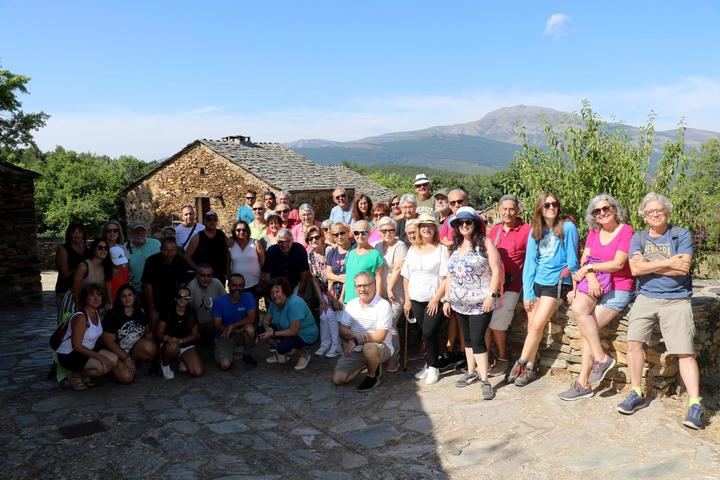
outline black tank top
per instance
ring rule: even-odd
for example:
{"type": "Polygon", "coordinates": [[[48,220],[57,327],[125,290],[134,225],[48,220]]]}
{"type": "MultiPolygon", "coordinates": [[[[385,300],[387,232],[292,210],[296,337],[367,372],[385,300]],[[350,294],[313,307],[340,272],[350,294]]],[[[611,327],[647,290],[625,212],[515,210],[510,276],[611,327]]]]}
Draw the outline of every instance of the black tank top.
{"type": "Polygon", "coordinates": [[[221,230],[216,230],[216,235],[212,238],[208,237],[205,231],[198,232],[198,245],[193,255],[194,264],[207,263],[213,268],[213,276],[224,283],[226,279],[227,260],[228,250],[225,233],[221,230]]]}
{"type": "Polygon", "coordinates": [[[73,247],[70,244],[66,243],[61,246],[66,250],[68,258],[68,267],[70,274],[67,279],[62,279],[58,273],[55,289],[55,293],[64,293],[71,288],[74,274],[78,266],[87,256],[87,249],[81,254],[77,253],[73,247]]]}

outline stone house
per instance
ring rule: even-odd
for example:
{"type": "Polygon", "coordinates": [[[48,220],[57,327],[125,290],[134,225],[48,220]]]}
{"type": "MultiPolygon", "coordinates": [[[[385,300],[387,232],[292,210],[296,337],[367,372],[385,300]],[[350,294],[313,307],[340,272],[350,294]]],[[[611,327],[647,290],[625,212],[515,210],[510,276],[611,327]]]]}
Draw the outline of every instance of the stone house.
{"type": "Polygon", "coordinates": [[[155,169],[129,186],[125,191],[125,204],[127,221],[142,220],[148,223],[154,231],[179,220],[182,207],[187,204],[194,205],[199,216],[210,209],[219,215],[219,227],[228,232],[247,189],[256,190],[260,199],[264,191],[270,190],[276,193],[284,189],[291,193],[294,206],[309,202],[315,207],[317,220],[327,219],[332,206],[332,191],[339,186],[346,188],[351,196],[357,191],[366,193],[375,201],[389,201],[392,191],[345,167],[320,165],[278,143],[253,143],[249,137],[235,136],[214,140],[196,140],[165,161],[155,169]]]}
{"type": "Polygon", "coordinates": [[[38,248],[34,190],[34,180],[40,176],[38,173],[18,167],[5,161],[0,161],[0,222],[2,229],[0,236],[0,305],[25,304],[41,300],[42,289],[38,248]]]}

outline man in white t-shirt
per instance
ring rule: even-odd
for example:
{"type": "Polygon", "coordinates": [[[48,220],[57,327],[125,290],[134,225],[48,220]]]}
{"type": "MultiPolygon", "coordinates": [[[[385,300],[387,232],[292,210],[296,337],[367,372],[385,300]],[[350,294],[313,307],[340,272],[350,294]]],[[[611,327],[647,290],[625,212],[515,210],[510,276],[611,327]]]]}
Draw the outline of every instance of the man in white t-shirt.
{"type": "Polygon", "coordinates": [[[357,387],[359,391],[369,391],[380,383],[381,371],[381,365],[390,359],[394,351],[391,332],[393,315],[391,306],[388,301],[377,295],[374,277],[366,272],[361,272],[355,276],[354,280],[357,296],[346,304],[340,324],[340,337],[343,341],[343,356],[339,359],[332,376],[332,382],[336,385],[347,384],[355,378],[363,368],[367,368],[368,373],[361,383],[357,387]]]}
{"type": "Polygon", "coordinates": [[[196,222],[196,216],[194,208],[187,204],[182,210],[182,223],[175,227],[176,237],[175,235],[177,246],[186,251],[192,237],[196,234],[205,229],[205,225],[196,222]]]}

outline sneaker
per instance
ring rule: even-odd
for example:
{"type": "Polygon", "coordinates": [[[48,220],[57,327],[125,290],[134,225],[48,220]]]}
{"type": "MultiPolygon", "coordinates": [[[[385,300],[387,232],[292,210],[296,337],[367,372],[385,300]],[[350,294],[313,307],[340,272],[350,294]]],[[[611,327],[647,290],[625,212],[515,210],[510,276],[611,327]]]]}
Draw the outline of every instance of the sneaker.
{"type": "Polygon", "coordinates": [[[636,411],[647,406],[646,403],[646,398],[637,394],[633,388],[630,392],[624,401],[620,403],[617,407],[617,412],[627,415],[631,415],[636,411]]]}
{"type": "Polygon", "coordinates": [[[425,378],[427,376],[428,372],[428,367],[426,363],[422,368],[422,369],[417,372],[414,376],[416,380],[420,380],[425,378]]]}
{"type": "Polygon", "coordinates": [[[285,355],[275,352],[274,354],[266,358],[266,363],[271,364],[283,364],[287,362],[287,358],[285,355]]]}
{"type": "Polygon", "coordinates": [[[610,355],[607,355],[607,358],[605,362],[593,362],[592,369],[590,374],[588,378],[588,384],[593,385],[600,383],[605,377],[608,371],[615,366],[616,362],[610,355]]]}
{"type": "Polygon", "coordinates": [[[703,419],[703,410],[701,404],[694,404],[689,407],[688,412],[683,422],[682,421],[683,425],[689,428],[696,430],[702,429],[704,428],[703,419]]]}
{"type": "Polygon", "coordinates": [[[525,363],[522,359],[518,359],[515,363],[510,371],[506,377],[506,383],[514,383],[516,380],[522,373],[525,368],[525,363]]]}
{"type": "Polygon", "coordinates": [[[450,371],[454,369],[457,362],[453,360],[451,355],[446,351],[438,360],[437,367],[440,373],[444,373],[450,371]]]}
{"type": "Polygon", "coordinates": [[[468,386],[475,382],[479,380],[479,374],[476,372],[472,373],[465,373],[461,378],[456,381],[455,386],[461,388],[468,386]]]}
{"type": "Polygon", "coordinates": [[[489,372],[489,376],[492,377],[504,375],[507,373],[508,365],[508,361],[505,359],[496,359],[495,363],[489,372]]]}
{"type": "Polygon", "coordinates": [[[378,376],[374,377],[365,376],[362,382],[358,385],[357,390],[361,392],[367,392],[375,387],[380,384],[380,380],[378,376]]]}
{"type": "Polygon", "coordinates": [[[257,361],[249,354],[244,354],[242,358],[243,362],[248,366],[254,368],[258,366],[257,361]]]}
{"type": "Polygon", "coordinates": [[[178,364],[178,371],[182,373],[187,373],[188,371],[187,366],[181,361],[179,361],[178,364]]]}
{"type": "Polygon", "coordinates": [[[492,400],[495,396],[495,392],[492,386],[489,381],[486,381],[480,380],[481,386],[481,393],[483,400],[492,400]]]}
{"type": "Polygon", "coordinates": [[[537,378],[537,373],[535,369],[529,369],[525,366],[523,366],[521,374],[515,379],[514,384],[518,387],[523,387],[533,381],[537,378]]]}
{"type": "Polygon", "coordinates": [[[169,365],[165,365],[161,364],[160,366],[164,379],[169,380],[171,380],[175,378],[175,377],[174,373],[169,365]]]}
{"type": "Polygon", "coordinates": [[[334,358],[338,356],[339,354],[336,349],[331,349],[326,353],[324,354],[325,358],[334,358]]]}
{"type": "Polygon", "coordinates": [[[582,387],[575,379],[572,383],[569,389],[559,394],[558,395],[561,400],[568,401],[573,401],[578,400],[584,398],[590,398],[594,396],[594,392],[590,386],[586,387],[582,387]]]}
{"type": "Polygon", "coordinates": [[[437,383],[439,381],[439,377],[440,373],[438,368],[434,367],[428,367],[427,370],[427,374],[425,378],[425,381],[426,385],[429,385],[437,383]]]}
{"type": "Polygon", "coordinates": [[[298,361],[294,367],[295,370],[298,371],[305,369],[308,365],[312,357],[309,353],[304,353],[298,360],[298,361]]]}
{"type": "Polygon", "coordinates": [[[387,372],[390,373],[394,373],[398,371],[399,369],[399,362],[396,357],[391,357],[389,361],[388,359],[387,366],[387,372]]]}
{"type": "Polygon", "coordinates": [[[460,372],[465,373],[467,370],[467,359],[463,358],[459,360],[454,364],[454,369],[456,372],[460,372]]]}
{"type": "Polygon", "coordinates": [[[327,354],[328,352],[328,348],[324,347],[320,347],[319,349],[315,351],[314,355],[321,357],[327,354]]]}

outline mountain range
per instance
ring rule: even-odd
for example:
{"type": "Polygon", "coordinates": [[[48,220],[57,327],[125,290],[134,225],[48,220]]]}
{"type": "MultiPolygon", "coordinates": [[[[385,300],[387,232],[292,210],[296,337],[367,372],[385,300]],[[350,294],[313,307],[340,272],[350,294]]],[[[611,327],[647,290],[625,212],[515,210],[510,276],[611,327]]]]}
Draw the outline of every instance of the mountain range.
{"type": "MultiPolygon", "coordinates": [[[[558,131],[569,124],[579,124],[578,115],[547,108],[532,106],[519,105],[495,110],[475,121],[452,125],[436,126],[414,131],[389,133],[347,142],[341,142],[319,139],[303,139],[284,144],[290,148],[321,164],[335,164],[346,161],[363,165],[391,164],[410,165],[454,171],[462,173],[490,173],[506,168],[521,145],[517,133],[518,127],[523,126],[530,142],[543,145],[545,124],[550,124],[558,131]]],[[[685,144],[690,148],[695,148],[713,138],[720,138],[720,133],[711,131],[687,128],[685,134],[685,144]]],[[[655,150],[659,153],[666,142],[676,139],[676,130],[656,131],[655,150]]],[[[624,128],[633,139],[642,132],[638,127],[609,123],[612,128],[624,128]]]]}

